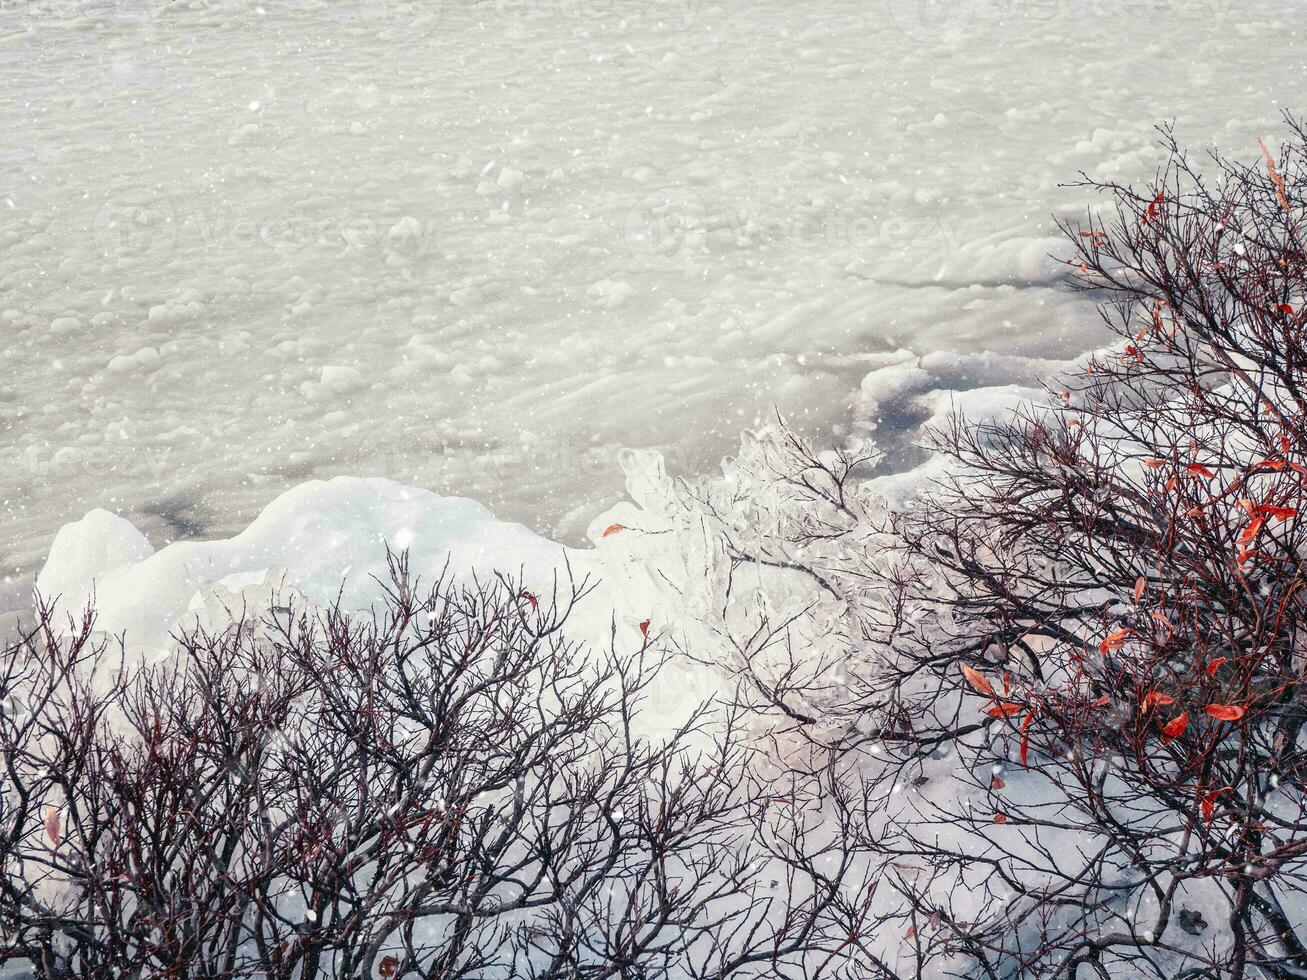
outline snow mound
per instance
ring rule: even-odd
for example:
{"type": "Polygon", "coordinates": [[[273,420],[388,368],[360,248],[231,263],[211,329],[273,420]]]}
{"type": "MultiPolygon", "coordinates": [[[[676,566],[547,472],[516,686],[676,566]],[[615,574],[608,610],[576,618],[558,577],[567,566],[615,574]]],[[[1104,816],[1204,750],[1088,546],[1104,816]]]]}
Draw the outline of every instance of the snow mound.
{"type": "Polygon", "coordinates": [[[155,553],[143,535],[129,522],[99,509],[60,530],[38,580],[38,592],[57,603],[58,613],[78,617],[94,595],[98,629],[113,635],[125,634],[128,648],[136,652],[165,651],[171,630],[191,624],[214,588],[241,594],[248,586],[286,582],[315,604],[327,605],[339,597],[345,609],[365,609],[382,598],[378,579],[386,578],[386,547],[408,550],[412,571],[429,583],[447,563],[454,573],[501,570],[548,586],[564,558],[564,549],[521,526],[498,521],[488,509],[469,499],[442,496],[382,479],[339,478],[302,484],[278,497],[240,534],[223,540],[177,542],[155,553]]]}

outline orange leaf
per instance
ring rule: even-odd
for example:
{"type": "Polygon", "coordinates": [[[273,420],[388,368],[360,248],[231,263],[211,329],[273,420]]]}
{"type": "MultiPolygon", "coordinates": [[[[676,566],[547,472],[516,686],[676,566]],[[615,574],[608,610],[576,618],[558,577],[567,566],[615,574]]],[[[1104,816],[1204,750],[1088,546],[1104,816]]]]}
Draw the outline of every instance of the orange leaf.
{"type": "Polygon", "coordinates": [[[1106,653],[1111,650],[1119,649],[1123,646],[1126,639],[1132,635],[1134,631],[1132,629],[1127,628],[1115,631],[1107,636],[1100,644],[1100,653],[1106,653]]]}
{"type": "Polygon", "coordinates": [[[1165,460],[1154,458],[1149,458],[1144,460],[1143,461],[1143,465],[1149,468],[1158,469],[1165,465],[1165,460]]]}
{"type": "Polygon", "coordinates": [[[1220,721],[1233,722],[1240,721],[1244,716],[1247,709],[1243,706],[1216,704],[1212,704],[1204,707],[1204,712],[1211,717],[1220,721]]]}
{"type": "Polygon", "coordinates": [[[1140,712],[1148,712],[1152,707],[1160,705],[1171,705],[1175,703],[1175,699],[1172,697],[1163,693],[1155,691],[1150,691],[1145,695],[1140,704],[1140,712]]]}
{"type": "Polygon", "coordinates": [[[991,717],[1009,717],[1018,713],[1022,710],[1022,705],[1013,703],[1004,703],[995,705],[986,712],[991,717]]]}
{"type": "Polygon", "coordinates": [[[991,697],[995,696],[992,686],[986,677],[978,671],[966,664],[961,664],[961,671],[968,684],[979,693],[991,697]]]}
{"type": "Polygon", "coordinates": [[[1245,545],[1254,540],[1265,522],[1265,518],[1259,516],[1247,525],[1241,533],[1239,539],[1240,543],[1245,545]]]}
{"type": "Polygon", "coordinates": [[[1258,507],[1261,514],[1279,521],[1283,521],[1289,519],[1297,514],[1297,509],[1290,507],[1282,507],[1263,504],[1258,507]]]}
{"type": "Polygon", "coordinates": [[[1165,726],[1162,730],[1164,743],[1171,741],[1183,734],[1187,728],[1188,722],[1188,713],[1184,712],[1165,726]]]}
{"type": "Polygon", "coordinates": [[[1142,576],[1137,578],[1134,588],[1134,599],[1136,604],[1140,602],[1146,590],[1146,579],[1142,576]]]}
{"type": "Polygon", "coordinates": [[[610,525],[602,532],[601,537],[605,538],[611,535],[627,529],[626,526],[619,523],[615,523],[610,525]]]}

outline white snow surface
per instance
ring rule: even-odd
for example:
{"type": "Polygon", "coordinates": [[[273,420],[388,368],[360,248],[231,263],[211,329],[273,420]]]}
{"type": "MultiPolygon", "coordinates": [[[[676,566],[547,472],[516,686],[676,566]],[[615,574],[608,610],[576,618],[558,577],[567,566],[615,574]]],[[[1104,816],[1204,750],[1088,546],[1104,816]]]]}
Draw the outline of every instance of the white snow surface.
{"type": "MultiPolygon", "coordinates": [[[[539,589],[564,562],[564,549],[517,525],[497,521],[483,506],[469,499],[442,497],[384,479],[339,478],[305,483],[279,496],[241,533],[229,539],[175,542],[155,552],[137,529],[121,518],[98,509],[59,530],[36,585],[42,596],[59,602],[59,621],[78,616],[94,596],[98,630],[113,635],[125,634],[130,649],[142,653],[166,653],[173,629],[192,625],[214,588],[228,595],[231,612],[239,614],[246,587],[287,585],[322,607],[339,600],[346,611],[363,610],[382,600],[387,575],[386,548],[408,551],[412,569],[425,581],[433,581],[447,564],[456,573],[501,571],[530,577],[539,589]]],[[[261,617],[268,609],[252,601],[248,612],[261,617]]]]}
{"type": "MultiPolygon", "coordinates": [[[[101,597],[186,570],[161,607],[173,612],[194,583],[293,561],[339,574],[343,560],[365,561],[387,509],[371,504],[340,549],[281,509],[308,498],[278,496],[302,481],[355,473],[471,498],[556,540],[579,542],[590,519],[621,496],[620,448],[659,449],[673,472],[706,471],[735,446],[740,430],[776,407],[818,437],[872,427],[912,429],[956,389],[1032,384],[1042,361],[1072,357],[1102,340],[1088,304],[1061,287],[1050,213],[1073,216],[1088,198],[1059,184],[1084,169],[1097,178],[1141,179],[1159,163],[1150,128],[1173,117],[1183,139],[1248,155],[1260,133],[1274,137],[1279,110],[1307,105],[1299,7],[1277,0],[1140,2],[863,0],[464,0],[254,3],[250,0],[35,0],[0,7],[0,607],[19,602],[59,526],[96,507],[116,512],[140,532],[95,513],[55,544],[65,589],[98,574],[101,597]],[[272,500],[300,536],[281,541],[244,529],[272,500]],[[232,538],[206,547],[164,545],[185,538],[232,538]],[[142,534],[162,550],[146,559],[142,534]]],[[[474,551],[483,532],[529,558],[543,545],[466,501],[429,507],[415,496],[395,512],[435,523],[430,541],[474,551]]]]}

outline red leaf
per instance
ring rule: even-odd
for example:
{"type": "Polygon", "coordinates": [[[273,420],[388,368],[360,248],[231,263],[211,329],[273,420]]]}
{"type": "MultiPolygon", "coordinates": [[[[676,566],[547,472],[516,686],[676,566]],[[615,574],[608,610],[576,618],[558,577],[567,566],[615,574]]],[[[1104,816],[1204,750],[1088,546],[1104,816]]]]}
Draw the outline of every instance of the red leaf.
{"type": "Polygon", "coordinates": [[[1286,465],[1285,461],[1275,459],[1267,458],[1254,462],[1253,467],[1255,469],[1261,468],[1276,471],[1282,471],[1286,465]]]}
{"type": "Polygon", "coordinates": [[[988,679],[978,671],[966,664],[961,664],[961,671],[968,684],[978,692],[989,697],[994,697],[994,691],[988,679]]]}
{"type": "Polygon", "coordinates": [[[526,599],[530,604],[533,611],[538,611],[539,602],[536,596],[528,591],[521,592],[520,598],[526,599]]]}
{"type": "Polygon", "coordinates": [[[1218,704],[1210,704],[1204,708],[1204,712],[1211,717],[1220,721],[1233,722],[1240,721],[1244,716],[1247,709],[1243,706],[1218,704]]]}
{"type": "Polygon", "coordinates": [[[1022,710],[1022,705],[1013,703],[1003,703],[992,706],[986,713],[991,717],[1009,717],[1018,713],[1022,710]]]}
{"type": "Polygon", "coordinates": [[[1208,793],[1202,798],[1201,805],[1203,820],[1208,823],[1212,821],[1214,814],[1214,804],[1216,799],[1224,793],[1233,791],[1233,787],[1229,786],[1223,786],[1208,793]]]}
{"type": "Polygon", "coordinates": [[[1194,463],[1186,467],[1187,472],[1207,479],[1211,479],[1215,478],[1215,474],[1203,465],[1194,463]]]}
{"type": "Polygon", "coordinates": [[[605,538],[611,535],[627,529],[626,526],[619,523],[610,524],[602,533],[600,537],[605,538]]]}
{"type": "Polygon", "coordinates": [[[53,847],[58,848],[62,839],[61,833],[60,814],[58,808],[54,806],[47,806],[44,815],[44,827],[53,847]]]}
{"type": "Polygon", "coordinates": [[[1100,653],[1106,653],[1112,650],[1120,649],[1124,644],[1125,640],[1131,636],[1134,631],[1128,628],[1115,631],[1107,636],[1100,644],[1100,653]]]}
{"type": "Polygon", "coordinates": [[[1294,311],[1291,305],[1284,303],[1280,303],[1275,307],[1278,311],[1290,316],[1294,316],[1294,311]]]}
{"type": "Polygon", "coordinates": [[[646,619],[639,624],[639,628],[643,636],[647,638],[648,633],[652,620],[646,619]]]}
{"type": "Polygon", "coordinates": [[[1280,521],[1287,520],[1297,514],[1297,509],[1290,507],[1284,507],[1261,504],[1258,509],[1262,515],[1280,521]]]}
{"type": "Polygon", "coordinates": [[[1165,726],[1162,730],[1164,743],[1171,741],[1183,734],[1187,728],[1188,722],[1188,713],[1184,712],[1165,726]]]}
{"type": "Polygon", "coordinates": [[[993,822],[997,824],[1003,824],[1007,822],[1008,818],[1006,814],[1001,812],[994,813],[993,822]]]}
{"type": "Polygon", "coordinates": [[[1175,698],[1157,691],[1149,691],[1141,701],[1140,706],[1140,712],[1148,712],[1152,707],[1162,705],[1171,705],[1175,703],[1175,698]]]}
{"type": "Polygon", "coordinates": [[[1022,734],[1022,738],[1020,744],[1020,760],[1024,768],[1028,768],[1029,737],[1027,731],[1034,719],[1033,713],[1028,713],[1023,720],[1020,727],[1022,734]]]}
{"type": "Polygon", "coordinates": [[[991,790],[1003,790],[1006,786],[1005,782],[1000,776],[993,776],[991,780],[991,790]]]}
{"type": "Polygon", "coordinates": [[[1136,604],[1140,602],[1146,590],[1146,579],[1142,576],[1137,578],[1134,588],[1134,599],[1136,604]]]}
{"type": "Polygon", "coordinates": [[[1209,661],[1206,665],[1206,671],[1209,676],[1215,676],[1215,674],[1220,667],[1227,662],[1228,658],[1224,657],[1219,657],[1209,661]]]}
{"type": "Polygon", "coordinates": [[[1265,522],[1265,518],[1259,516],[1247,525],[1241,533],[1239,539],[1240,544],[1246,545],[1255,539],[1265,522]]]}

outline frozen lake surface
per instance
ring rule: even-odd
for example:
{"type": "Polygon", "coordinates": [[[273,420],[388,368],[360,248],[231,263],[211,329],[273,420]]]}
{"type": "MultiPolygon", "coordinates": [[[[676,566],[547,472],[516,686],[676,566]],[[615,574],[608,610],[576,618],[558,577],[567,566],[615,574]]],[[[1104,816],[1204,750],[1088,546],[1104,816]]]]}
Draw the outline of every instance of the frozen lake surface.
{"type": "Polygon", "coordinates": [[[1300,13],[1281,2],[1131,0],[931,3],[908,0],[510,0],[352,3],[72,1],[0,4],[0,568],[11,605],[38,567],[57,528],[96,506],[116,510],[154,542],[232,534],[288,487],[315,476],[370,475],[471,497],[556,539],[576,540],[591,517],[622,493],[614,452],[625,446],[661,448],[680,471],[712,467],[754,419],[777,408],[818,435],[852,425],[860,380],[887,350],[1070,356],[1101,340],[1090,309],[1060,286],[1050,216],[1083,208],[1083,192],[1058,186],[1084,169],[1097,178],[1141,179],[1157,165],[1152,126],[1173,117],[1184,141],[1250,154],[1260,133],[1274,137],[1280,109],[1307,106],[1300,13]]]}

